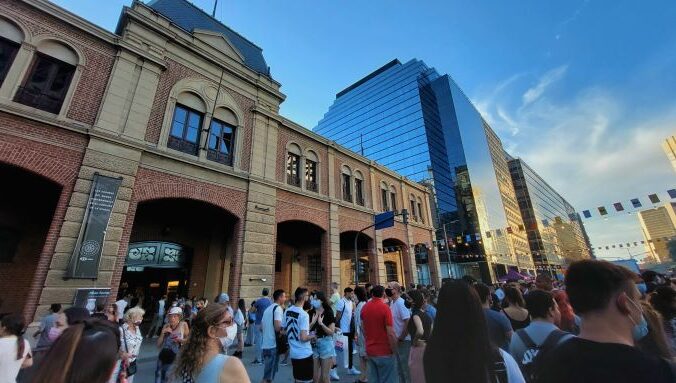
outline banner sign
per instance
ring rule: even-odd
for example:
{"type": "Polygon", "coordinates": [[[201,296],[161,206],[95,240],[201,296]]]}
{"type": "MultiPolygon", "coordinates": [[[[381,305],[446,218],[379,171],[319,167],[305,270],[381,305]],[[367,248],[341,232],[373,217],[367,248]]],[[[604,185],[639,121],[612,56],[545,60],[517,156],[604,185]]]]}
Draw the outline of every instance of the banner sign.
{"type": "Polygon", "coordinates": [[[99,304],[105,304],[110,294],[111,288],[78,288],[76,294],[74,301],[74,306],[77,307],[86,308],[91,315],[95,310],[96,306],[99,304]]]}
{"type": "Polygon", "coordinates": [[[116,197],[122,178],[114,178],[100,175],[95,173],[83,221],[75,248],[70,260],[69,268],[65,278],[93,279],[98,278],[98,269],[108,224],[116,197]]]}
{"type": "Polygon", "coordinates": [[[129,244],[128,253],[126,259],[125,265],[129,271],[137,270],[143,267],[166,268],[179,268],[184,267],[191,252],[190,249],[179,244],[168,242],[149,241],[151,242],[138,242],[129,244]]]}
{"type": "Polygon", "coordinates": [[[394,226],[394,215],[395,217],[394,211],[386,211],[388,212],[381,213],[374,216],[374,222],[375,230],[378,230],[394,226]]]}

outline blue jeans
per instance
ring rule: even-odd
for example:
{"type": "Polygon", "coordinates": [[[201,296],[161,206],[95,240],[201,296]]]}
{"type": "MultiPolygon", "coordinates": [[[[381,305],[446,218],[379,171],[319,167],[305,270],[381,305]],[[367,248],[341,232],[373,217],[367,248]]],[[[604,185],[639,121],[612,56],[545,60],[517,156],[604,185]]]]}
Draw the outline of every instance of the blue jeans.
{"type": "Polygon", "coordinates": [[[276,347],[271,349],[266,349],[262,350],[262,357],[264,365],[264,373],[263,380],[269,381],[273,381],[274,377],[278,370],[279,355],[277,353],[276,347]]]}
{"type": "Polygon", "coordinates": [[[369,383],[398,383],[399,381],[396,365],[395,356],[391,355],[389,356],[367,357],[368,375],[368,379],[369,383]]]}
{"type": "Polygon", "coordinates": [[[410,340],[399,341],[397,353],[397,366],[399,377],[400,383],[410,383],[410,377],[408,363],[411,344],[410,340]]]}
{"type": "Polygon", "coordinates": [[[260,324],[255,324],[253,325],[255,348],[255,352],[254,357],[256,361],[262,361],[262,337],[263,339],[261,328],[261,324],[259,323],[260,324]]]}
{"type": "Polygon", "coordinates": [[[169,371],[173,365],[173,363],[171,364],[166,364],[162,363],[158,358],[157,362],[155,374],[155,383],[164,383],[168,382],[169,378],[168,380],[169,371]]]}

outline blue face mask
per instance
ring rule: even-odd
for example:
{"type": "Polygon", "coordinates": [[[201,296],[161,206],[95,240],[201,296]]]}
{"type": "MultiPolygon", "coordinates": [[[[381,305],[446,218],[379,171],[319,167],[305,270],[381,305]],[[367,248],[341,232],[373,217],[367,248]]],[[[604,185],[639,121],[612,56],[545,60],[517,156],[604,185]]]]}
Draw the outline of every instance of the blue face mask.
{"type": "MultiPolygon", "coordinates": [[[[641,319],[638,323],[633,326],[632,331],[632,336],[635,341],[639,341],[647,335],[649,331],[647,322],[642,313],[641,315],[641,319]]],[[[642,312],[639,305],[632,300],[630,300],[634,306],[642,312]]],[[[630,316],[631,321],[633,321],[630,316]]]]}
{"type": "Polygon", "coordinates": [[[314,309],[318,309],[323,306],[321,300],[316,299],[312,299],[314,300],[311,300],[311,304],[314,309]]]}

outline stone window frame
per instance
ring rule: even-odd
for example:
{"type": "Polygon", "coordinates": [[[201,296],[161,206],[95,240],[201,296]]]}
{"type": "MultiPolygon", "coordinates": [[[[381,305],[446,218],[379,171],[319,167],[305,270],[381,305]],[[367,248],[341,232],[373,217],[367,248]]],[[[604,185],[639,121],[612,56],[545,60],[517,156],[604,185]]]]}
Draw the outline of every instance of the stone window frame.
{"type": "Polygon", "coordinates": [[[355,203],[359,206],[366,207],[365,188],[365,180],[363,174],[359,169],[355,169],[353,173],[354,193],[354,199],[355,203]],[[357,180],[361,180],[361,201],[359,201],[359,197],[357,193],[357,180]]]}
{"type": "Polygon", "coordinates": [[[354,204],[355,199],[354,194],[354,174],[351,168],[345,164],[341,164],[340,180],[341,190],[340,199],[345,202],[349,203],[354,204]],[[349,187],[349,198],[346,199],[345,190],[346,192],[346,186],[349,187]],[[345,176],[348,176],[346,181],[345,176]]]}
{"type": "Polygon", "coordinates": [[[316,193],[320,193],[321,188],[320,175],[320,167],[321,163],[319,155],[318,156],[317,151],[311,148],[306,148],[303,152],[303,156],[301,157],[302,173],[302,190],[306,190],[310,192],[316,193]],[[307,161],[311,161],[315,163],[316,171],[315,178],[316,190],[312,190],[307,187],[306,171],[307,161]]]}
{"type": "Polygon", "coordinates": [[[390,211],[391,206],[389,203],[389,188],[387,184],[383,181],[380,182],[380,187],[381,211],[383,212],[390,211]],[[384,194],[382,193],[385,192],[384,194]]]}
{"type": "Polygon", "coordinates": [[[237,103],[225,86],[221,85],[221,92],[217,88],[217,81],[192,78],[185,78],[175,83],[169,94],[164,114],[160,136],[157,146],[160,150],[170,153],[174,156],[233,170],[242,170],[242,163],[244,144],[243,139],[245,134],[244,113],[239,107],[237,103]],[[194,156],[167,147],[167,144],[175,110],[179,95],[185,92],[192,93],[199,97],[205,105],[205,112],[200,133],[198,156],[194,156]],[[235,121],[223,121],[235,127],[235,142],[233,146],[233,156],[232,165],[224,164],[218,161],[212,161],[207,158],[208,141],[211,124],[215,114],[219,109],[223,109],[233,114],[235,121]]]}
{"type": "Polygon", "coordinates": [[[412,192],[409,197],[409,203],[411,211],[410,212],[411,217],[413,221],[417,221],[419,220],[419,216],[416,212],[416,203],[417,201],[415,196],[412,192]]]}
{"type": "Polygon", "coordinates": [[[394,185],[390,185],[389,190],[389,204],[390,210],[397,212],[397,208],[400,206],[397,206],[397,193],[396,189],[394,185]]]}
{"type": "Polygon", "coordinates": [[[417,212],[419,219],[422,224],[426,224],[425,215],[425,207],[421,198],[418,195],[417,200],[417,212]]]}
{"type": "Polygon", "coordinates": [[[286,146],[284,161],[283,165],[284,167],[284,182],[285,184],[300,188],[302,190],[304,185],[303,184],[301,175],[304,170],[304,158],[303,151],[301,147],[297,142],[289,141],[286,146]],[[289,182],[288,165],[290,155],[294,155],[298,157],[298,185],[289,182]]]}
{"type": "Polygon", "coordinates": [[[5,22],[22,35],[20,46],[10,66],[0,87],[0,103],[10,105],[14,108],[26,111],[46,117],[63,121],[70,120],[67,115],[71,105],[74,93],[78,86],[83,71],[87,64],[86,57],[82,51],[72,43],[53,33],[44,33],[33,35],[28,27],[18,20],[7,15],[0,15],[0,22],[5,22]],[[14,101],[13,100],[19,89],[26,80],[29,73],[32,69],[38,52],[55,58],[60,59],[42,51],[49,42],[55,43],[70,51],[75,57],[76,62],[70,63],[76,67],[72,76],[58,113],[53,113],[14,101]]]}

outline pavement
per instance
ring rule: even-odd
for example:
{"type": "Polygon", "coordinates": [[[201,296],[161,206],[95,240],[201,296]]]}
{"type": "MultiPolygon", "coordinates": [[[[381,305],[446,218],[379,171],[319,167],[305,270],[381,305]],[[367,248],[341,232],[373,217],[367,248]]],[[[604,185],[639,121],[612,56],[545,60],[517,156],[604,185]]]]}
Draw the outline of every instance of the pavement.
{"type": "MultiPolygon", "coordinates": [[[[134,383],[154,383],[154,374],[159,351],[155,345],[156,338],[154,339],[144,339],[140,352],[140,356],[137,360],[138,371],[134,378],[134,383]]],[[[263,374],[263,365],[254,365],[250,363],[253,361],[254,347],[245,347],[242,360],[252,383],[257,383],[261,382],[263,374]]],[[[291,362],[286,366],[279,365],[279,371],[273,382],[293,382],[291,362]]],[[[341,378],[340,383],[352,383],[356,381],[359,376],[347,375],[347,369],[339,368],[339,374],[341,378]]]]}

